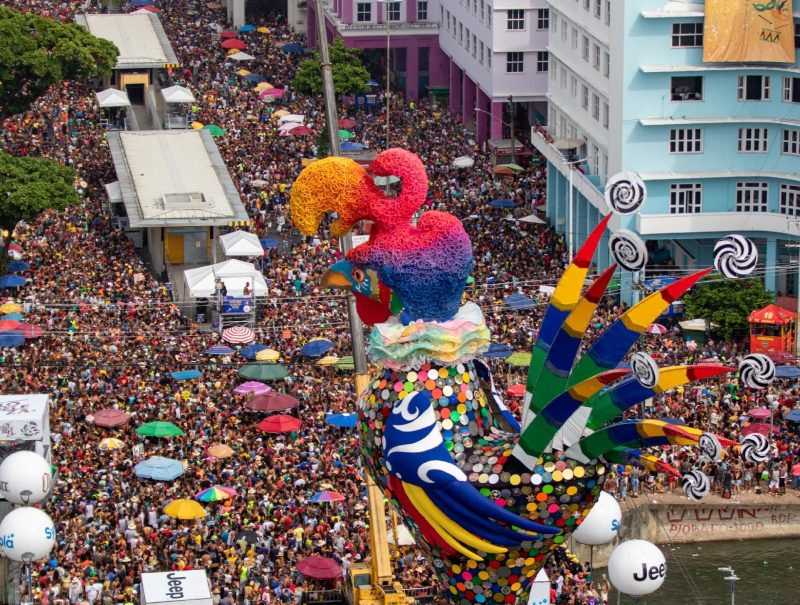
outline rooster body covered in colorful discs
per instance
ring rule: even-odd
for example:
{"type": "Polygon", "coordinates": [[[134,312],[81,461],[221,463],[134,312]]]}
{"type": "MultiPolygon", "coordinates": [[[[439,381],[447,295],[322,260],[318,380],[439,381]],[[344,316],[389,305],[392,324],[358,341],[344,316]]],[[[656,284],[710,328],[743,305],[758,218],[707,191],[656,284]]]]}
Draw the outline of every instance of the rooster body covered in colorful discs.
{"type": "MultiPolygon", "coordinates": [[[[631,360],[632,369],[619,369],[630,348],[659,315],[711,269],[701,271],[666,286],[627,311],[598,338],[576,362],[581,340],[616,267],[603,271],[581,296],[582,285],[609,218],[597,226],[561,277],[544,318],[532,356],[521,423],[506,409],[487,367],[477,358],[490,346],[490,334],[478,305],[461,300],[473,263],[470,241],[459,220],[446,212],[427,211],[412,223],[429,190],[426,171],[416,154],[394,148],[378,155],[370,167],[375,175],[400,177],[403,186],[397,198],[386,197],[363,167],[346,158],[326,158],[306,167],[292,187],[291,208],[294,224],[307,235],[315,233],[325,213],[337,212],[330,231],[340,237],[361,220],[371,221],[370,240],[354,248],[324,276],[323,285],[351,289],[363,320],[374,325],[368,344],[369,357],[380,369],[358,401],[361,454],[367,469],[416,538],[455,603],[526,603],[530,584],[550,553],[581,523],[600,494],[610,463],[634,464],[675,475],[678,471],[645,450],[652,445],[698,445],[707,456],[718,457],[720,445],[733,443],[684,425],[655,420],[612,421],[645,399],[694,380],[715,376],[737,369],[716,364],[657,368],[651,358],[631,360]]],[[[688,495],[701,497],[708,488],[701,477],[686,477],[688,495]]]]}

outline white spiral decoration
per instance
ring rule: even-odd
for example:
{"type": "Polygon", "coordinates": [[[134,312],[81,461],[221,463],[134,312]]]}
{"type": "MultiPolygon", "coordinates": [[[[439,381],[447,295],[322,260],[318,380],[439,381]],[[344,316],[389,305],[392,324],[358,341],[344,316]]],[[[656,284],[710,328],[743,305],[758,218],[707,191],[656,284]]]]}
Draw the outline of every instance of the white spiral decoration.
{"type": "Polygon", "coordinates": [[[632,355],[630,362],[630,366],[637,381],[645,388],[652,389],[658,382],[660,373],[657,362],[648,354],[644,352],[637,352],[632,355]]]}
{"type": "Polygon", "coordinates": [[[621,215],[629,215],[637,212],[646,199],[647,193],[645,184],[638,175],[632,173],[622,172],[611,177],[605,187],[605,200],[610,209],[614,212],[621,215]]]}
{"type": "Polygon", "coordinates": [[[771,449],[767,437],[759,433],[751,433],[743,438],[740,445],[741,453],[744,459],[750,462],[755,463],[765,462],[770,459],[771,449]]]}
{"type": "Polygon", "coordinates": [[[698,470],[693,470],[683,475],[682,482],[682,487],[686,496],[692,500],[700,500],[710,493],[710,482],[708,476],[698,470]]]}
{"type": "Polygon", "coordinates": [[[752,273],[758,264],[758,250],[752,241],[745,237],[737,234],[733,234],[725,237],[717,242],[714,248],[714,267],[728,278],[734,279],[746,276],[752,273]]]}
{"type": "Polygon", "coordinates": [[[609,239],[609,246],[610,252],[615,262],[624,269],[633,272],[642,270],[646,265],[648,261],[648,254],[644,243],[635,232],[625,229],[620,229],[612,234],[609,239]]]}
{"type": "Polygon", "coordinates": [[[740,375],[740,379],[746,387],[754,389],[762,389],[767,387],[775,379],[776,373],[775,365],[771,358],[762,354],[754,353],[746,356],[741,362],[738,367],[740,375]]]}
{"type": "Polygon", "coordinates": [[[713,461],[720,461],[722,454],[722,447],[717,437],[711,433],[703,433],[699,439],[699,446],[703,455],[713,461]]]}

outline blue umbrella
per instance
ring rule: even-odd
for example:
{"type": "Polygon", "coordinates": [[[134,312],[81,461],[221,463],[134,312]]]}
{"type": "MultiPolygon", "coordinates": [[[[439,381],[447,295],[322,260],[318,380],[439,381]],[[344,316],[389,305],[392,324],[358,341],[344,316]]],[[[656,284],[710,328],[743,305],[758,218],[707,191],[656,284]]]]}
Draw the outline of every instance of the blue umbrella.
{"type": "Polygon", "coordinates": [[[507,306],[516,311],[521,310],[526,310],[535,308],[536,304],[532,299],[525,295],[520,293],[516,293],[508,296],[503,299],[503,303],[507,306]]]}
{"type": "Polygon", "coordinates": [[[184,474],[183,462],[159,456],[155,456],[136,465],[134,470],[137,477],[162,481],[172,481],[184,474]]]}
{"type": "Polygon", "coordinates": [[[341,143],[340,147],[341,151],[362,151],[365,147],[362,143],[346,141],[341,143]]]}
{"type": "Polygon", "coordinates": [[[243,77],[243,79],[249,82],[256,83],[264,82],[265,78],[259,74],[252,73],[247,75],[243,77]]]}
{"type": "Polygon", "coordinates": [[[326,415],[326,422],[334,427],[343,428],[356,428],[358,420],[356,413],[330,413],[326,415]]]}
{"type": "Polygon", "coordinates": [[[322,339],[309,342],[300,349],[300,354],[311,357],[319,357],[334,347],[334,343],[323,339],[322,339]]]}
{"type": "Polygon", "coordinates": [[[644,287],[650,290],[657,290],[667,285],[677,281],[677,278],[670,276],[658,276],[644,281],[643,284],[644,287]]]}
{"type": "Polygon", "coordinates": [[[0,277],[0,288],[18,287],[24,285],[26,282],[26,278],[16,275],[11,274],[7,274],[0,277]]]}
{"type": "Polygon", "coordinates": [[[794,423],[800,423],[800,410],[792,410],[786,415],[785,420],[794,423]]]}
{"type": "Polygon", "coordinates": [[[224,345],[214,345],[204,351],[204,354],[212,356],[228,355],[234,353],[234,349],[224,345]]]}
{"type": "Polygon", "coordinates": [[[245,24],[240,27],[239,28],[239,32],[245,33],[248,32],[255,30],[256,28],[254,25],[250,24],[245,24]]]}
{"type": "Polygon", "coordinates": [[[289,43],[281,46],[281,50],[289,54],[297,54],[301,53],[305,50],[302,45],[297,43],[289,43]]]}
{"type": "Polygon", "coordinates": [[[154,5],[155,0],[132,0],[130,4],[134,7],[138,7],[154,5]]]}
{"type": "Polygon", "coordinates": [[[499,198],[490,202],[489,205],[494,208],[516,208],[516,203],[510,199],[504,198],[499,198]]]}
{"type": "Polygon", "coordinates": [[[250,360],[254,360],[258,352],[259,352],[268,348],[266,345],[253,343],[245,347],[240,350],[240,354],[246,358],[250,360]]]}
{"type": "Polygon", "coordinates": [[[27,262],[20,260],[14,260],[8,265],[7,269],[10,273],[14,273],[23,272],[30,270],[30,266],[27,262]]]}
{"type": "Polygon", "coordinates": [[[797,379],[800,378],[800,369],[795,366],[791,365],[783,365],[781,366],[777,366],[775,374],[777,378],[797,379]]]}
{"type": "Polygon", "coordinates": [[[266,249],[279,247],[283,241],[279,238],[274,236],[265,236],[259,240],[261,244],[262,248],[266,249]]]}
{"type": "Polygon", "coordinates": [[[480,357],[489,358],[504,359],[510,356],[514,352],[509,346],[505,344],[491,343],[487,352],[483,353],[480,357]]]}
{"type": "Polygon", "coordinates": [[[376,80],[372,79],[371,79],[366,82],[367,86],[374,87],[378,87],[379,85],[379,84],[376,80]]]}
{"type": "Polygon", "coordinates": [[[199,378],[203,375],[198,369],[191,369],[193,370],[188,370],[173,372],[171,374],[172,378],[179,381],[184,380],[189,380],[199,378]]]}
{"type": "Polygon", "coordinates": [[[0,348],[7,348],[16,347],[24,343],[25,339],[24,334],[18,331],[2,331],[0,334],[0,348]]]}
{"type": "Polygon", "coordinates": [[[22,314],[18,313],[11,313],[0,316],[0,320],[9,320],[22,321],[24,318],[22,314]]]}

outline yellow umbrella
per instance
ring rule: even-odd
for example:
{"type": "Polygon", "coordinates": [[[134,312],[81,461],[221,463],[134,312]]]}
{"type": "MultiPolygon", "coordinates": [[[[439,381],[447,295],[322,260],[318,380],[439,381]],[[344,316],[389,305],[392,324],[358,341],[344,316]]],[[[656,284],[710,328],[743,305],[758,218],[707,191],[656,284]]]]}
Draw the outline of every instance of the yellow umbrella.
{"type": "Polygon", "coordinates": [[[0,314],[16,313],[20,311],[22,307],[15,303],[6,303],[1,305],[0,306],[0,314]]]}
{"type": "Polygon", "coordinates": [[[258,27],[256,31],[259,33],[269,33],[270,30],[266,27],[265,27],[261,26],[263,27],[258,27]]]}
{"type": "Polygon", "coordinates": [[[225,444],[214,444],[209,447],[207,451],[208,455],[212,456],[216,458],[222,459],[231,457],[234,453],[232,448],[225,444]]]}
{"type": "Polygon", "coordinates": [[[240,76],[246,76],[251,74],[251,72],[245,69],[241,69],[237,71],[237,74],[240,76]]]}
{"type": "Polygon", "coordinates": [[[227,55],[229,56],[243,51],[239,50],[241,49],[232,48],[227,51],[227,55]]]}
{"type": "Polygon", "coordinates": [[[265,90],[271,89],[274,88],[270,83],[266,82],[260,82],[254,89],[255,92],[259,93],[265,90]]]}
{"type": "Polygon", "coordinates": [[[317,361],[317,365],[324,366],[328,366],[335,365],[339,360],[338,356],[333,355],[329,355],[324,357],[317,361]]]}
{"type": "Polygon", "coordinates": [[[172,501],[164,507],[164,512],[169,516],[174,518],[186,520],[202,518],[206,516],[207,512],[199,503],[194,500],[186,499],[177,499],[172,501]]]}
{"type": "Polygon", "coordinates": [[[274,112],[271,117],[275,118],[276,117],[281,117],[285,115],[289,115],[290,112],[286,110],[282,109],[281,109],[274,112]]]}
{"type": "Polygon", "coordinates": [[[101,440],[98,446],[100,450],[107,451],[113,451],[121,448],[125,445],[123,441],[117,438],[112,437],[108,437],[101,440]]]}
{"type": "Polygon", "coordinates": [[[271,349],[265,349],[260,351],[256,355],[256,360],[259,361],[275,362],[280,358],[280,354],[278,351],[271,349]]]}
{"type": "Polygon", "coordinates": [[[197,121],[193,121],[191,124],[192,128],[196,130],[202,129],[204,126],[205,125],[197,121]]]}

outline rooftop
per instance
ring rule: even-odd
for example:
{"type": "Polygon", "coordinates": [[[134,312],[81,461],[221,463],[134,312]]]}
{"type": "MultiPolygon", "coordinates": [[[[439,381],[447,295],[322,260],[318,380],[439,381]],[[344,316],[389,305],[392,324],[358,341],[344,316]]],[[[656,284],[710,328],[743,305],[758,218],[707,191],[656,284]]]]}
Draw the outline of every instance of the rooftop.
{"type": "Polygon", "coordinates": [[[120,52],[116,69],[159,68],[167,64],[175,64],[179,62],[165,33],[158,16],[152,12],[147,14],[82,14],[76,16],[76,22],[89,30],[92,35],[111,41],[116,45],[120,52]]]}
{"type": "Polygon", "coordinates": [[[248,215],[212,137],[207,131],[172,131],[108,132],[108,141],[131,228],[154,226],[199,226],[226,225],[232,221],[248,220],[248,215]]]}

